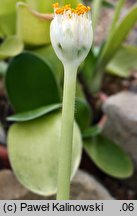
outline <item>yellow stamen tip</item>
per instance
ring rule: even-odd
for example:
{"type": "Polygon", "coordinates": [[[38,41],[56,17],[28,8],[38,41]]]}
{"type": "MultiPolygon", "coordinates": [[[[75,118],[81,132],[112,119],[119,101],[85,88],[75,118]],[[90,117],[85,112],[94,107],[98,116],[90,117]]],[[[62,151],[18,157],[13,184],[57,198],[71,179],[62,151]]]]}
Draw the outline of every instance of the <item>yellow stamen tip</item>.
{"type": "Polygon", "coordinates": [[[73,9],[70,4],[68,4],[62,7],[59,6],[59,3],[55,3],[54,5],[53,3],[53,8],[55,9],[55,13],[58,14],[62,14],[66,12],[66,11],[70,11],[70,13],[75,13],[73,14],[81,15],[89,12],[91,9],[89,6],[86,6],[80,3],[77,5],[76,9],[73,9]]]}
{"type": "Polygon", "coordinates": [[[53,6],[53,8],[59,8],[59,3],[54,3],[53,6]]]}

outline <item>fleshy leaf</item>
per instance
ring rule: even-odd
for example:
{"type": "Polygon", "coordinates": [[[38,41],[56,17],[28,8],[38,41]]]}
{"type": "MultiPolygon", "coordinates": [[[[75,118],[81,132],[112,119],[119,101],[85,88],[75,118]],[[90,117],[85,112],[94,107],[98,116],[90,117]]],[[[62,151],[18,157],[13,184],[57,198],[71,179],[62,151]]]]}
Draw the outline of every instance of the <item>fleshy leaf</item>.
{"type": "Polygon", "coordinates": [[[93,27],[94,31],[98,22],[99,17],[101,8],[103,1],[104,0],[93,0],[93,8],[92,17],[93,27]]]}
{"type": "Polygon", "coordinates": [[[33,46],[37,46],[44,45],[50,43],[50,32],[49,34],[50,28],[50,21],[46,16],[41,14],[36,11],[32,10],[29,6],[23,3],[18,3],[17,12],[17,33],[22,39],[26,45],[33,46]]]}
{"type": "Polygon", "coordinates": [[[0,48],[0,59],[4,59],[6,58],[15,56],[22,52],[23,48],[23,44],[21,39],[19,37],[15,36],[11,36],[6,39],[5,40],[1,45],[0,48]]]}
{"type": "Polygon", "coordinates": [[[1,21],[0,23],[0,38],[3,38],[3,31],[1,25],[1,21]]]}
{"type": "Polygon", "coordinates": [[[125,0],[118,0],[115,10],[113,18],[112,23],[110,27],[110,34],[109,32],[110,36],[112,34],[114,29],[116,28],[117,24],[119,21],[120,14],[123,6],[125,2],[125,0]]]}
{"type": "Polygon", "coordinates": [[[118,28],[115,28],[108,41],[107,41],[102,53],[101,57],[103,65],[106,65],[112,58],[118,50],[121,45],[123,41],[126,37],[137,21],[137,3],[136,5],[131,8],[131,9],[119,24],[117,27],[118,28]]]}
{"type": "Polygon", "coordinates": [[[101,127],[97,126],[92,126],[94,127],[91,127],[87,129],[82,132],[82,137],[85,138],[91,138],[96,136],[100,134],[102,130],[101,127]]]}
{"type": "Polygon", "coordinates": [[[2,38],[10,36],[16,34],[16,3],[20,0],[0,0],[0,25],[1,33],[0,35],[2,38]]]}
{"type": "MultiPolygon", "coordinates": [[[[60,137],[61,119],[61,113],[50,113],[52,114],[30,121],[21,123],[17,123],[11,126],[9,131],[8,138],[8,149],[11,165],[13,169],[16,176],[22,184],[30,190],[38,194],[45,195],[51,195],[57,192],[57,183],[58,161],[58,151],[60,142],[59,141],[60,137]]],[[[74,175],[78,168],[80,162],[82,149],[82,141],[80,132],[75,122],[74,127],[73,145],[72,156],[72,172],[71,177],[74,175]]]]}
{"type": "Polygon", "coordinates": [[[103,0],[102,5],[107,8],[114,9],[115,8],[114,4],[108,1],[104,1],[103,0]]]}
{"type": "MultiPolygon", "coordinates": [[[[55,2],[55,0],[26,0],[26,4],[27,3],[34,9],[42,13],[53,13],[53,8],[52,6],[55,2]]],[[[63,5],[68,4],[68,3],[71,4],[72,7],[75,7],[77,4],[78,3],[82,2],[79,0],[64,0],[63,3],[63,5]]],[[[58,1],[61,6],[62,4],[62,0],[58,0],[57,3],[58,1]]]]}
{"type": "Polygon", "coordinates": [[[83,99],[77,98],[76,101],[76,108],[75,117],[78,124],[81,130],[82,131],[89,127],[92,119],[91,118],[92,114],[91,116],[91,110],[89,106],[85,100],[83,99]]]}
{"type": "Polygon", "coordinates": [[[54,76],[52,70],[48,64],[40,58],[33,54],[28,52],[26,52],[19,55],[12,60],[9,65],[6,75],[6,84],[7,92],[9,99],[15,110],[18,113],[24,112],[36,109],[44,106],[53,104],[58,103],[60,103],[60,98],[57,84],[54,76]]]}
{"type": "Polygon", "coordinates": [[[63,72],[63,66],[61,62],[58,58],[54,51],[52,46],[50,45],[48,45],[41,48],[38,48],[32,51],[35,53],[35,54],[39,56],[49,64],[53,70],[55,76],[57,81],[58,81],[59,85],[61,80],[62,82],[63,72]]]}
{"type": "Polygon", "coordinates": [[[12,121],[21,122],[32,120],[42,116],[58,109],[61,108],[61,104],[51,104],[53,105],[48,105],[44,107],[41,107],[37,109],[29,111],[23,113],[19,113],[11,116],[7,118],[8,121],[12,121]]]}
{"type": "Polygon", "coordinates": [[[53,12],[52,4],[56,1],[52,0],[45,0],[47,1],[43,0],[26,0],[26,2],[29,6],[38,11],[42,13],[49,13],[53,12]]]}
{"type": "Polygon", "coordinates": [[[15,35],[16,33],[16,13],[14,12],[0,16],[0,22],[1,32],[2,38],[3,38],[15,35]]]}
{"type": "Polygon", "coordinates": [[[84,141],[84,147],[86,151],[95,164],[104,172],[109,175],[118,178],[125,178],[130,177],[133,173],[133,165],[127,154],[117,145],[108,139],[102,136],[97,136],[99,137],[95,137],[92,139],[88,139],[84,141]]]}
{"type": "Polygon", "coordinates": [[[90,51],[86,59],[85,60],[83,66],[82,64],[82,69],[81,71],[85,81],[86,81],[86,83],[90,88],[91,84],[91,80],[93,79],[94,75],[95,68],[97,64],[97,58],[96,54],[95,54],[93,49],[91,50],[90,51]]]}
{"type": "MultiPolygon", "coordinates": [[[[106,7],[107,8],[113,8],[111,9],[115,8],[114,4],[108,1],[104,0],[103,2],[102,0],[102,6],[106,7]]],[[[93,2],[93,0],[88,0],[91,2],[93,2]]]]}
{"type": "Polygon", "coordinates": [[[121,47],[121,48],[116,54],[110,62],[107,67],[107,72],[108,72],[115,75],[122,77],[129,77],[132,72],[137,71],[137,47],[133,46],[125,45],[121,47]]]}
{"type": "MultiPolygon", "coordinates": [[[[63,3],[64,5],[68,4],[68,1],[70,3],[72,7],[76,7],[78,3],[81,3],[81,0],[71,0],[67,1],[69,0],[64,0],[63,3]]],[[[60,3],[62,3],[62,0],[60,0],[60,3]]]]}
{"type": "Polygon", "coordinates": [[[16,6],[16,2],[17,4],[18,0],[3,0],[5,1],[1,0],[0,1],[0,16],[3,15],[8,14],[14,11],[15,11],[16,6]]]}

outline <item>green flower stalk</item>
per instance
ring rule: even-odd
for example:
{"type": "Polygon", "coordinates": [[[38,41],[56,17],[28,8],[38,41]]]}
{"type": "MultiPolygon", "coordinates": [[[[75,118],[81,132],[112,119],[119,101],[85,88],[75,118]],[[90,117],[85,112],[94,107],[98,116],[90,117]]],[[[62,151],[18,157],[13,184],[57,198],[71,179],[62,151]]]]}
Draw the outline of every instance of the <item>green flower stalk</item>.
{"type": "Polygon", "coordinates": [[[68,200],[69,198],[70,188],[71,168],[72,149],[73,131],[74,117],[75,95],[77,72],[79,65],[83,62],[87,55],[91,47],[93,39],[93,35],[91,17],[90,8],[78,3],[77,9],[72,9],[70,5],[66,5],[60,8],[57,2],[54,6],[54,18],[51,23],[50,30],[51,43],[58,57],[62,62],[64,66],[64,84],[63,97],[62,120],[61,135],[60,139],[59,160],[58,181],[57,200],[68,200]]]}

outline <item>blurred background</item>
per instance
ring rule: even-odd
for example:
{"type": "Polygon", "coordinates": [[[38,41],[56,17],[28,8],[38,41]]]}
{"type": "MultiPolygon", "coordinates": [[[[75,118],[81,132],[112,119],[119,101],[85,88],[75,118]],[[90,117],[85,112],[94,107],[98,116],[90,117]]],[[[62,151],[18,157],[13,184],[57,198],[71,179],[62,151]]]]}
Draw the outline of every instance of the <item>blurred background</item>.
{"type": "MultiPolygon", "coordinates": [[[[85,62],[80,66],[78,76],[76,98],[76,113],[75,117],[79,127],[83,143],[83,147],[79,169],[76,173],[71,185],[71,199],[111,199],[132,200],[137,198],[137,0],[85,0],[83,3],[91,6],[92,19],[94,34],[94,42],[91,50],[85,62]]],[[[48,195],[43,197],[32,192],[24,187],[19,183],[12,170],[8,152],[7,146],[11,141],[7,138],[10,128],[16,122],[20,123],[24,121],[29,121],[48,114],[54,110],[59,109],[52,106],[60,103],[62,96],[63,72],[63,67],[61,63],[57,58],[50,44],[49,28],[53,15],[52,3],[56,1],[39,0],[41,1],[31,0],[18,1],[14,0],[4,1],[0,0],[0,199],[55,199],[54,192],[52,197],[48,195]],[[46,110],[50,104],[50,110],[46,110]],[[43,72],[44,69],[47,73],[43,72]]],[[[70,0],[63,3],[70,3],[75,7],[80,1],[70,0]]],[[[46,169],[53,169],[52,165],[48,164],[46,169]]],[[[53,174],[52,179],[56,178],[53,174]]]]}

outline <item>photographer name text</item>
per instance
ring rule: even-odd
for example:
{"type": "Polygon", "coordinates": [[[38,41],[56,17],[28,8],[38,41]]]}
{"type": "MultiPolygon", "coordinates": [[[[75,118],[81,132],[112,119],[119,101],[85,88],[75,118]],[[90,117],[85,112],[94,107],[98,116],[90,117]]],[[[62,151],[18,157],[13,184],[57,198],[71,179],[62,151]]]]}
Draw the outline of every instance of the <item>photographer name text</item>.
{"type": "Polygon", "coordinates": [[[14,208],[15,210],[14,212],[18,211],[17,210],[21,212],[50,212],[48,211],[57,212],[91,212],[102,212],[104,209],[103,203],[99,202],[97,204],[97,202],[90,204],[71,204],[68,202],[62,204],[58,202],[52,203],[46,202],[48,203],[42,204],[28,204],[25,202],[21,202],[17,207],[15,203],[11,205],[6,205],[6,203],[5,202],[4,208],[4,212],[8,212],[13,211],[14,208]]]}

